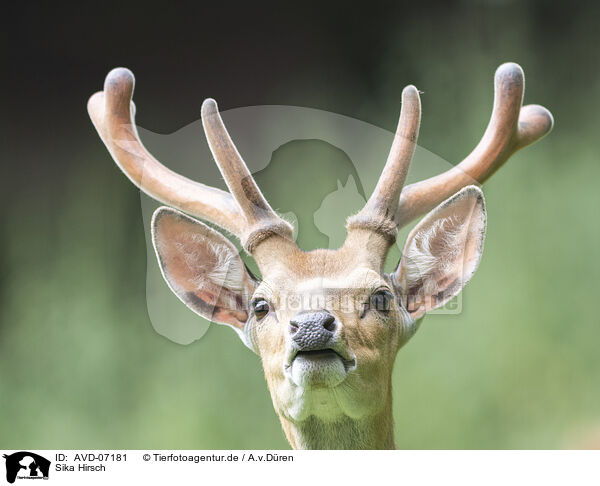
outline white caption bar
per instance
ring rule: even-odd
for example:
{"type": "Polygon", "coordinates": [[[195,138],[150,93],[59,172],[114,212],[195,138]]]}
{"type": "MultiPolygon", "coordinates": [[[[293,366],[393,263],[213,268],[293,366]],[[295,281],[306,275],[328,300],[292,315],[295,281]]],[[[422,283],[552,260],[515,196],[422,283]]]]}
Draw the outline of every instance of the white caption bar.
{"type": "Polygon", "coordinates": [[[600,451],[164,451],[142,450],[114,451],[56,450],[1,451],[5,461],[1,484],[36,486],[36,480],[47,480],[39,486],[64,485],[149,484],[220,484],[269,485],[322,484],[326,481],[335,481],[335,485],[356,484],[371,486],[375,484],[446,485],[529,485],[533,484],[556,485],[572,484],[597,486],[600,482],[600,451]]]}

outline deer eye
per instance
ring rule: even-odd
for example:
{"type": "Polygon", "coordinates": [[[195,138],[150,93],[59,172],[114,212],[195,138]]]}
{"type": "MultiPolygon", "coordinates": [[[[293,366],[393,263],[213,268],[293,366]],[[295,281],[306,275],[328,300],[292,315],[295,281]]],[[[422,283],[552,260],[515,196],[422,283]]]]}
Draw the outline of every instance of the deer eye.
{"type": "Polygon", "coordinates": [[[370,299],[369,306],[370,310],[375,310],[383,314],[389,314],[391,307],[391,303],[393,299],[393,295],[388,291],[384,289],[381,289],[372,294],[370,299]]]}
{"type": "Polygon", "coordinates": [[[260,320],[265,317],[268,313],[270,309],[269,304],[263,299],[257,299],[251,303],[252,310],[256,317],[260,320]]]}

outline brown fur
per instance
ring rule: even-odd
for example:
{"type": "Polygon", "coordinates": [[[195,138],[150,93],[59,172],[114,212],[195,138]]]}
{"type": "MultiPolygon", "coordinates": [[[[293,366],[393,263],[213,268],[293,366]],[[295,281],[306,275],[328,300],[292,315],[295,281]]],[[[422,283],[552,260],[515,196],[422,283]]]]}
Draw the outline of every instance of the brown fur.
{"type": "Polygon", "coordinates": [[[89,115],[116,162],[137,186],[153,198],[209,221],[238,236],[249,253],[255,258],[264,279],[260,284],[250,275],[231,243],[215,230],[172,209],[160,208],[152,218],[153,241],[165,280],[176,295],[198,315],[233,327],[248,346],[261,356],[270,393],[288,439],[295,448],[393,448],[391,404],[391,375],[397,350],[413,335],[423,314],[453,298],[471,277],[480,262],[485,231],[485,209],[481,190],[468,184],[485,182],[514,152],[547,134],[553,126],[552,116],[545,108],[535,105],[521,107],[524,84],[523,70],[513,62],[500,65],[495,76],[495,103],[490,122],[481,142],[460,164],[435,177],[402,188],[417,141],[421,113],[420,98],[415,86],[407,86],[402,93],[402,112],[387,163],[371,197],[363,209],[348,220],[348,236],[342,249],[302,252],[292,240],[293,228],[272,210],[258,188],[226,130],[214,100],[207,99],[202,106],[202,121],[210,148],[231,193],[198,184],[168,170],[148,153],[139,139],[133,118],[133,74],[125,68],[116,68],[107,75],[104,92],[93,94],[88,103],[89,115]],[[343,381],[327,381],[331,386],[301,387],[286,375],[286,363],[292,358],[288,325],[298,311],[312,309],[313,304],[335,316],[339,327],[336,331],[337,372],[343,381]],[[431,210],[409,235],[398,270],[389,276],[382,273],[383,262],[400,226],[431,210]],[[382,289],[395,296],[388,312],[333,305],[342,298],[360,302],[382,289]],[[259,320],[245,305],[251,297],[269,301],[271,311],[259,320]]]}
{"type": "Polygon", "coordinates": [[[394,447],[393,433],[391,377],[397,351],[415,332],[422,314],[456,295],[471,275],[479,262],[485,228],[485,211],[481,191],[471,185],[441,205],[424,219],[409,236],[402,263],[394,274],[383,274],[383,262],[391,244],[389,237],[364,228],[351,228],[344,245],[336,250],[321,249],[308,252],[300,250],[293,241],[279,235],[272,235],[255,248],[253,255],[262,274],[262,281],[258,282],[247,272],[233,245],[220,234],[205,225],[169,208],[159,209],[153,219],[154,242],[164,275],[172,290],[193,310],[211,320],[229,325],[236,329],[246,344],[260,356],[271,397],[287,438],[294,448],[385,449],[394,447]],[[335,351],[340,355],[345,371],[342,380],[334,384],[298,385],[289,372],[294,355],[289,323],[301,311],[328,311],[338,322],[335,351]],[[393,297],[388,310],[381,312],[368,305],[372,296],[383,289],[393,297]],[[269,303],[270,312],[260,319],[239,304],[261,299],[269,303]],[[415,309],[407,299],[415,297],[421,299],[415,309]],[[423,274],[419,274],[421,259],[425,263],[423,274]]]}

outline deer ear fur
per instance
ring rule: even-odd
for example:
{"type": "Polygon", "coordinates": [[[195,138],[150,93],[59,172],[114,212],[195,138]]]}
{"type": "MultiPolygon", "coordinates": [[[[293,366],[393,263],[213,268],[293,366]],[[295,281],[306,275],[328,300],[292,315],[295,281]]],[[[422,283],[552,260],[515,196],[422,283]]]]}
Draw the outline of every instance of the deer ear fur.
{"type": "Polygon", "coordinates": [[[167,207],[161,207],[155,211],[152,220],[152,240],[163,276],[171,290],[192,310],[199,315],[214,322],[231,326],[242,336],[248,316],[248,301],[251,297],[257,283],[248,271],[233,244],[218,232],[204,224],[180,212],[167,207]]]}
{"type": "Polygon", "coordinates": [[[477,186],[467,186],[432,210],[411,232],[407,239],[399,265],[392,277],[404,307],[413,318],[417,319],[427,312],[443,305],[459,293],[473,275],[479,264],[483,250],[486,226],[486,214],[483,193],[477,186]]]}

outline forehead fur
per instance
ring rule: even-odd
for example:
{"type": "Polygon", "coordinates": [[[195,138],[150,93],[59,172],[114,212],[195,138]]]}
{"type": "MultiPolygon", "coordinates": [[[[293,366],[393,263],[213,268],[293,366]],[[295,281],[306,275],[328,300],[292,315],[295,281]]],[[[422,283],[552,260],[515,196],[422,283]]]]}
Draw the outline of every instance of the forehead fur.
{"type": "Polygon", "coordinates": [[[362,267],[350,268],[348,270],[337,275],[329,275],[325,276],[319,275],[303,279],[299,282],[296,287],[299,292],[308,291],[321,288],[334,291],[337,289],[341,290],[354,289],[368,289],[375,286],[381,285],[382,281],[382,277],[376,272],[371,269],[362,267]]]}
{"type": "Polygon", "coordinates": [[[294,253],[287,258],[283,259],[264,276],[265,280],[276,281],[293,281],[295,285],[302,282],[302,286],[344,287],[362,287],[371,285],[373,281],[382,280],[378,272],[349,255],[345,251],[320,249],[315,251],[294,253]]]}
{"type": "Polygon", "coordinates": [[[372,269],[354,262],[345,261],[343,265],[339,265],[339,260],[321,259],[325,256],[322,251],[317,253],[318,260],[305,261],[311,265],[300,273],[297,268],[283,266],[276,271],[266,276],[257,289],[257,293],[273,300],[277,300],[285,296],[291,298],[311,295],[348,296],[372,291],[386,283],[383,277],[377,272],[372,269]],[[325,263],[329,260],[329,264],[325,263]]]}

